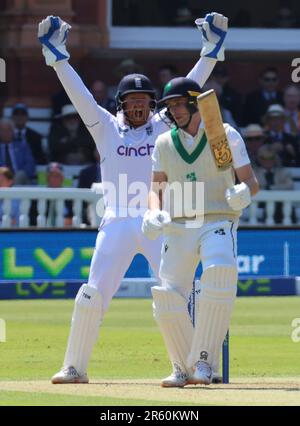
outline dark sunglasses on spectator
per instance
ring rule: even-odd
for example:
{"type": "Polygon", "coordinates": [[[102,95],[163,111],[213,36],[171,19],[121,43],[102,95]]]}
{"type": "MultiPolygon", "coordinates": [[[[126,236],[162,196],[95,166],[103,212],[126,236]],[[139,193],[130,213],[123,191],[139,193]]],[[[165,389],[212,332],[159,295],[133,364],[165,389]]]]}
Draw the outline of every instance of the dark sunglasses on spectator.
{"type": "Polygon", "coordinates": [[[271,161],[269,160],[273,161],[277,158],[274,156],[266,156],[262,155],[258,157],[260,160],[271,161]]]}
{"type": "Polygon", "coordinates": [[[262,79],[266,82],[277,82],[278,80],[278,78],[276,77],[265,77],[262,79]]]}
{"type": "Polygon", "coordinates": [[[261,140],[263,137],[263,135],[259,136],[254,136],[246,137],[244,138],[248,141],[252,141],[261,140]]]}
{"type": "Polygon", "coordinates": [[[23,115],[21,116],[26,115],[26,116],[28,115],[27,111],[19,109],[17,111],[16,109],[13,113],[14,116],[18,116],[23,115]]]}

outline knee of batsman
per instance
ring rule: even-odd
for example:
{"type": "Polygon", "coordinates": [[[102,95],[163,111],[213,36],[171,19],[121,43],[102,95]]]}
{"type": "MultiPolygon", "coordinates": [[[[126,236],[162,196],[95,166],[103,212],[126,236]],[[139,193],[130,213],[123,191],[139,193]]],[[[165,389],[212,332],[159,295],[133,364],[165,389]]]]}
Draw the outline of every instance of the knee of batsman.
{"type": "Polygon", "coordinates": [[[237,290],[237,268],[229,265],[215,265],[217,266],[212,266],[203,271],[200,282],[201,290],[197,297],[202,299],[204,298],[208,299],[221,300],[231,300],[235,298],[237,290]]]}
{"type": "Polygon", "coordinates": [[[80,288],[78,292],[75,300],[75,304],[76,308],[82,310],[82,311],[87,310],[93,310],[103,312],[103,298],[102,296],[96,288],[86,285],[88,284],[83,284],[80,288]]]}
{"type": "Polygon", "coordinates": [[[162,318],[167,319],[171,319],[178,316],[183,315],[188,315],[187,303],[184,297],[179,293],[175,290],[162,287],[152,287],[153,305],[153,315],[156,320],[158,320],[162,318]]]}
{"type": "Polygon", "coordinates": [[[210,250],[206,250],[205,254],[203,256],[202,260],[202,264],[207,265],[213,265],[217,262],[220,265],[230,265],[234,267],[236,263],[235,253],[231,250],[224,251],[224,249],[220,247],[219,249],[215,247],[212,247],[214,248],[210,250]]]}

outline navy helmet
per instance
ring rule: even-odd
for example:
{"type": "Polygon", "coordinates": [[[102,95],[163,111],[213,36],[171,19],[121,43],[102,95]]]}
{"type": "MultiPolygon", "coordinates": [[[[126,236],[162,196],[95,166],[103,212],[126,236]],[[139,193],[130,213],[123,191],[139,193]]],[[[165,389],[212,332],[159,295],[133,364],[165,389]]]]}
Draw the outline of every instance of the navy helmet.
{"type": "Polygon", "coordinates": [[[153,101],[151,104],[151,109],[155,109],[156,104],[155,97],[155,91],[151,82],[149,78],[142,74],[129,74],[122,78],[119,84],[117,91],[116,98],[117,109],[119,112],[122,108],[122,103],[124,100],[124,96],[131,93],[145,93],[149,94],[153,101]]]}

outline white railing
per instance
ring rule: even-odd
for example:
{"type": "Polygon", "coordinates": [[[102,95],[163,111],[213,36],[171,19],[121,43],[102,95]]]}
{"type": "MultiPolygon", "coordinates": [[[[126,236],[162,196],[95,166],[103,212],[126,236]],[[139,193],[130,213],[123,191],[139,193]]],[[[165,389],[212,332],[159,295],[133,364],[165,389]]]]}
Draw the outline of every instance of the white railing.
{"type": "MultiPolygon", "coordinates": [[[[37,227],[47,227],[46,209],[48,200],[56,200],[56,210],[55,227],[64,227],[64,215],[65,201],[69,200],[73,200],[72,213],[73,211],[72,223],[71,227],[80,227],[82,222],[82,212],[83,202],[88,202],[91,206],[92,210],[96,213],[96,205],[102,199],[102,195],[89,189],[65,188],[59,188],[55,189],[36,187],[15,187],[17,188],[0,189],[0,200],[2,200],[2,228],[11,228],[11,214],[12,200],[19,200],[19,214],[18,227],[30,227],[29,211],[30,212],[31,201],[37,200],[37,227]]],[[[101,218],[97,218],[97,214],[92,214],[92,226],[98,226],[101,218]]]]}
{"type": "MultiPolygon", "coordinates": [[[[276,202],[283,202],[283,219],[281,225],[285,226],[289,226],[293,225],[292,220],[292,211],[294,207],[296,211],[297,221],[298,225],[300,222],[300,218],[298,214],[300,202],[300,190],[293,190],[289,191],[285,190],[271,191],[261,190],[253,199],[252,203],[247,210],[248,216],[247,221],[241,220],[241,223],[246,226],[275,226],[274,217],[276,202]],[[263,223],[259,219],[260,214],[258,205],[261,201],[266,203],[266,212],[265,210],[266,217],[263,223]]],[[[247,214],[244,214],[243,217],[247,216],[247,214]]]]}
{"type": "MultiPolygon", "coordinates": [[[[18,227],[30,227],[29,213],[32,200],[37,200],[37,227],[47,227],[46,208],[48,200],[56,200],[56,218],[55,227],[64,227],[64,202],[68,200],[73,200],[73,208],[72,227],[76,228],[81,227],[82,221],[82,212],[83,202],[89,203],[90,209],[91,226],[95,227],[99,225],[101,218],[96,213],[96,207],[98,202],[102,203],[102,206],[98,205],[97,211],[102,211],[103,205],[102,195],[97,187],[97,192],[89,189],[65,188],[53,189],[37,187],[15,187],[17,188],[0,189],[0,201],[2,204],[2,224],[0,220],[0,227],[5,228],[11,228],[11,212],[12,200],[19,200],[19,214],[18,227]]],[[[293,207],[300,212],[300,191],[296,190],[292,191],[261,191],[254,197],[251,205],[244,213],[241,219],[242,226],[275,226],[274,220],[275,202],[283,202],[283,220],[281,226],[292,226],[293,224],[291,219],[293,207]],[[263,223],[260,218],[261,213],[257,203],[266,202],[265,213],[266,217],[263,223]]],[[[299,213],[297,224],[300,224],[300,215],[299,213]]]]}

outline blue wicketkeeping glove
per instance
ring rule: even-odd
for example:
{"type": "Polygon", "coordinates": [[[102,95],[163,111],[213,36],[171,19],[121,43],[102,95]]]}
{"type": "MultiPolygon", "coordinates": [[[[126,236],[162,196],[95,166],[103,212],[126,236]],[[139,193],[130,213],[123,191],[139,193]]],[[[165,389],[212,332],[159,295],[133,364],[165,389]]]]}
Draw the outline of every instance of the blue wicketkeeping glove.
{"type": "Polygon", "coordinates": [[[207,14],[204,19],[199,17],[195,22],[198,28],[202,34],[202,40],[203,46],[201,52],[201,57],[207,57],[215,59],[220,61],[224,61],[225,57],[224,52],[224,41],[227,33],[228,27],[228,18],[220,14],[213,12],[214,13],[207,14]]]}
{"type": "Polygon", "coordinates": [[[41,43],[43,47],[42,51],[44,56],[46,60],[46,64],[50,66],[54,66],[56,62],[70,59],[70,56],[66,49],[65,45],[68,33],[71,27],[67,22],[62,21],[60,17],[49,16],[39,24],[38,38],[41,43]]]}

